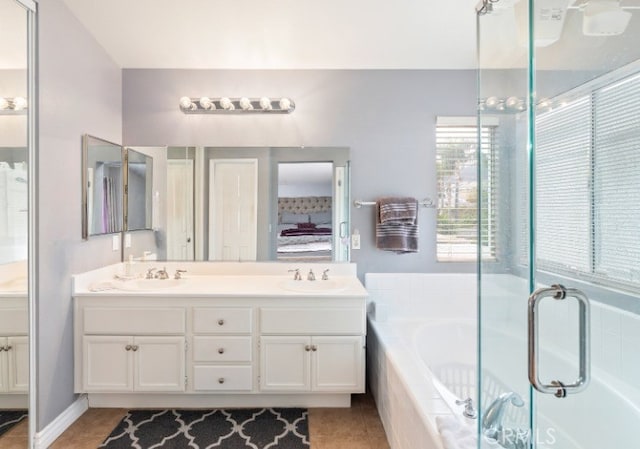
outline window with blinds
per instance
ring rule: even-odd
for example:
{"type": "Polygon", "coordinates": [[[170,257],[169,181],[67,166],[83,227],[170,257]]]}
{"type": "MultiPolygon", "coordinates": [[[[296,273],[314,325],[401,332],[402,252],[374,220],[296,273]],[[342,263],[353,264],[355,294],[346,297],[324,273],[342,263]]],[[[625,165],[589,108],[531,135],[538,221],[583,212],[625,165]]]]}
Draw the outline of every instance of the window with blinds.
{"type": "Polygon", "coordinates": [[[496,226],[495,189],[497,178],[495,142],[495,127],[483,126],[480,131],[481,140],[480,159],[478,155],[478,127],[472,123],[476,120],[448,120],[439,117],[436,129],[436,162],[438,195],[437,210],[437,262],[469,262],[477,260],[478,248],[478,160],[482,165],[481,197],[482,201],[481,226],[481,236],[483,260],[495,259],[496,226]]]}
{"type": "Polygon", "coordinates": [[[536,256],[539,269],[577,275],[606,286],[640,291],[640,74],[634,75],[620,80],[594,86],[582,96],[554,110],[537,115],[536,123],[536,256]]]}

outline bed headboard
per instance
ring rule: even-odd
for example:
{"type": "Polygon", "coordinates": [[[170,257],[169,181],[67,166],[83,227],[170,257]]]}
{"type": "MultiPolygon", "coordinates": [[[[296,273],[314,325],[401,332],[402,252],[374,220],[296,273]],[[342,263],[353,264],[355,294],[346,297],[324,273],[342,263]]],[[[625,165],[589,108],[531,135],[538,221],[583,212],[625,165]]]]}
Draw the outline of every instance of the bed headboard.
{"type": "Polygon", "coordinates": [[[332,196],[311,196],[307,197],[282,197],[278,198],[278,217],[280,222],[282,212],[287,212],[297,214],[306,214],[329,211],[332,209],[332,196]]]}

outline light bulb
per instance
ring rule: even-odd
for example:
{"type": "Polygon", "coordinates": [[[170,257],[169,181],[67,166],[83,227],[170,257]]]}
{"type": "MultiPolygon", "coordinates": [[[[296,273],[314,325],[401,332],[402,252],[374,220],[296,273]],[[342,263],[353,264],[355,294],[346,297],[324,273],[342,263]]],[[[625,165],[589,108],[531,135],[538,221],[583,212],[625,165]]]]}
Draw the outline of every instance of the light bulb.
{"type": "Polygon", "coordinates": [[[509,108],[513,108],[517,107],[519,100],[518,98],[514,96],[511,96],[506,99],[506,106],[509,108]]]}
{"type": "Polygon", "coordinates": [[[9,108],[9,103],[7,99],[3,97],[0,97],[0,110],[4,110],[9,108]]]}
{"type": "Polygon", "coordinates": [[[233,105],[231,101],[228,97],[221,97],[219,101],[221,107],[226,110],[234,110],[233,105]]]}
{"type": "Polygon", "coordinates": [[[500,111],[504,111],[505,109],[505,103],[503,100],[499,101],[495,108],[500,111]]]}
{"type": "Polygon", "coordinates": [[[285,110],[289,110],[289,109],[291,106],[291,102],[288,98],[284,97],[280,99],[279,103],[280,109],[285,110]]]}
{"type": "Polygon", "coordinates": [[[261,97],[259,102],[260,106],[263,110],[271,110],[272,108],[271,104],[271,100],[267,97],[261,97]]]}
{"type": "Polygon", "coordinates": [[[246,97],[242,97],[239,101],[239,103],[240,107],[244,110],[251,110],[254,108],[253,107],[250,100],[246,97]]]}
{"type": "Polygon", "coordinates": [[[492,96],[487,98],[485,103],[487,107],[492,108],[498,105],[499,100],[496,96],[492,96]]]}
{"type": "Polygon", "coordinates": [[[187,110],[192,108],[192,102],[190,98],[186,96],[184,96],[180,98],[180,107],[183,109],[187,110]]]}
{"type": "Polygon", "coordinates": [[[209,97],[204,96],[200,98],[199,103],[202,108],[206,110],[215,109],[215,106],[212,101],[209,97]]]}
{"type": "Polygon", "coordinates": [[[13,109],[16,110],[22,110],[26,108],[27,106],[27,100],[23,97],[15,97],[13,101],[14,104],[13,109]]]}

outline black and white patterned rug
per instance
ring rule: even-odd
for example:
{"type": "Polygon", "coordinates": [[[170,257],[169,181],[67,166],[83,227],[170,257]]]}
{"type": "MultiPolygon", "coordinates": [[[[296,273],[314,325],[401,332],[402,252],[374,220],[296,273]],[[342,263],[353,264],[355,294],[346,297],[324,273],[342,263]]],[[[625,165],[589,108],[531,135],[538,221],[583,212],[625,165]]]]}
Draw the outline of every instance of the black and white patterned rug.
{"type": "Polygon", "coordinates": [[[281,449],[310,449],[308,430],[307,409],[295,409],[269,408],[264,409],[171,410],[130,410],[127,414],[100,446],[101,449],[281,449]]]}
{"type": "Polygon", "coordinates": [[[0,410],[0,436],[6,432],[21,421],[28,416],[28,412],[25,410],[0,410]]]}

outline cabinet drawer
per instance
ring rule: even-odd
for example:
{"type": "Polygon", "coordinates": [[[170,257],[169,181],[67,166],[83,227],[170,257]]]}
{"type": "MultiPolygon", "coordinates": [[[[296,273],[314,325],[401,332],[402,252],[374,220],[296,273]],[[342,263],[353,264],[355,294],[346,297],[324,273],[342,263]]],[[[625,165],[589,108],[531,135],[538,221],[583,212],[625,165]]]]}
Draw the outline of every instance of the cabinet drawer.
{"type": "Polygon", "coordinates": [[[260,315],[260,330],[262,334],[339,334],[343,335],[354,334],[358,335],[365,334],[365,322],[364,307],[338,308],[262,308],[260,315]]]}
{"type": "Polygon", "coordinates": [[[252,308],[201,308],[197,307],[193,309],[193,325],[194,333],[213,334],[230,334],[237,333],[250,334],[252,327],[252,308]]]}
{"type": "Polygon", "coordinates": [[[4,308],[0,310],[0,335],[26,335],[28,332],[28,314],[25,306],[24,308],[4,308]]]}
{"type": "Polygon", "coordinates": [[[204,336],[195,336],[193,339],[193,360],[196,362],[250,362],[252,358],[252,340],[250,336],[226,337],[204,336]]]}
{"type": "Polygon", "coordinates": [[[160,335],[185,334],[186,320],[185,308],[122,308],[88,307],[84,309],[83,332],[87,334],[134,335],[145,335],[149,334],[160,335]]]}
{"type": "Polygon", "coordinates": [[[194,390],[205,391],[248,391],[252,390],[252,366],[194,366],[194,377],[193,386],[194,390]]]}

